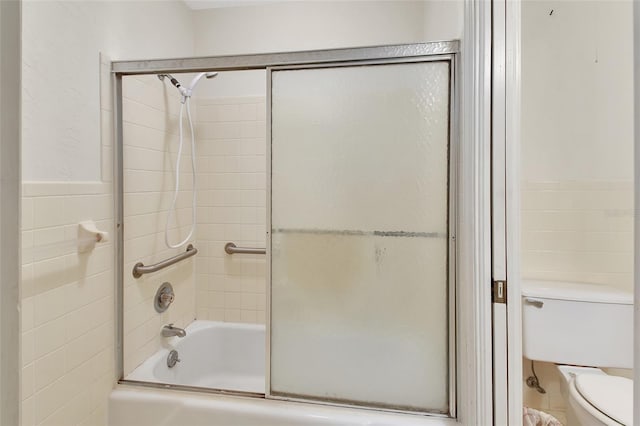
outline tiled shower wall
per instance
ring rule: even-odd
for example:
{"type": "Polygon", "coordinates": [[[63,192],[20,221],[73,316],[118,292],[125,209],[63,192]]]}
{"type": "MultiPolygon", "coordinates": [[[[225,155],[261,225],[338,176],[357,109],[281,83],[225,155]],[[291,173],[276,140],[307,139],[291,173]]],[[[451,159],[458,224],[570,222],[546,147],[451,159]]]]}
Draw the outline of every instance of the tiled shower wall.
{"type": "MultiPolygon", "coordinates": [[[[569,182],[524,182],[522,186],[522,278],[558,281],[571,281],[601,284],[632,291],[633,287],[633,182],[569,182]]],[[[526,386],[524,382],[531,373],[530,361],[525,358],[523,384],[525,405],[548,412],[565,423],[566,407],[560,391],[561,378],[553,364],[536,362],[535,367],[538,376],[547,393],[541,394],[526,386]]],[[[610,373],[624,375],[624,370],[610,373]]]]}
{"type": "MultiPolygon", "coordinates": [[[[178,327],[186,327],[195,317],[195,279],[193,258],[182,261],[166,269],[134,279],[131,272],[137,261],[149,265],[182,253],[187,248],[169,249],[165,243],[165,225],[171,201],[173,197],[175,160],[178,144],[178,118],[180,99],[178,92],[167,82],[162,82],[154,75],[123,77],[124,192],[124,370],[125,376],[161,347],[163,339],[159,334],[164,324],[173,323],[178,327]],[[172,284],[176,298],[167,311],[161,314],[155,312],[153,298],[158,288],[167,281],[172,284]]],[[[185,141],[182,155],[180,189],[175,216],[170,228],[170,239],[173,244],[182,240],[189,232],[191,225],[191,181],[190,138],[185,131],[185,141]]]]}
{"type": "Polygon", "coordinates": [[[264,323],[266,303],[265,255],[225,254],[224,245],[228,242],[234,242],[237,246],[265,247],[266,192],[265,125],[266,102],[264,97],[242,97],[236,98],[199,99],[197,124],[198,180],[198,219],[197,242],[200,252],[196,258],[197,318],[202,319],[235,322],[264,323]]]}
{"type": "Polygon", "coordinates": [[[522,275],[524,279],[563,280],[602,284],[633,291],[633,182],[525,182],[522,187],[522,275]]]}
{"type": "Polygon", "coordinates": [[[22,341],[22,366],[21,424],[25,426],[46,425],[106,425],[106,409],[108,395],[114,385],[114,291],[112,161],[111,121],[112,109],[109,85],[110,65],[104,56],[101,60],[101,116],[102,182],[23,182],[22,215],[22,281],[21,285],[22,341]],[[86,253],[77,253],[77,225],[82,220],[94,220],[98,228],[110,233],[112,240],[97,244],[94,250],[86,253]]]}
{"type": "Polygon", "coordinates": [[[106,402],[106,397],[113,384],[113,329],[114,325],[113,298],[113,247],[111,243],[98,244],[92,252],[78,254],[76,249],[77,223],[90,218],[96,220],[97,227],[112,233],[112,197],[109,193],[110,185],[72,185],[24,184],[23,189],[22,354],[22,425],[64,424],[101,424],[106,402]]]}

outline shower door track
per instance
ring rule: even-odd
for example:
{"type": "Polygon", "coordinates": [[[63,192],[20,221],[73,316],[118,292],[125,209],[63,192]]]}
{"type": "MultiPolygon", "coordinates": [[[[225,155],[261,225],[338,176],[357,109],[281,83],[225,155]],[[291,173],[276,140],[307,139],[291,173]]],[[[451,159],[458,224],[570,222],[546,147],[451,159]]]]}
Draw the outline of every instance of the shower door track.
{"type": "Polygon", "coordinates": [[[436,55],[448,55],[458,53],[460,49],[459,40],[424,43],[320,50],[242,55],[201,57],[131,61],[113,61],[112,66],[112,73],[117,77],[127,75],[181,72],[203,72],[207,70],[230,71],[265,69],[272,67],[360,61],[395,59],[407,59],[413,57],[430,57],[436,55]]]}
{"type": "MultiPolygon", "coordinates": [[[[455,214],[458,192],[455,188],[458,159],[453,157],[457,152],[460,125],[458,116],[459,108],[457,81],[457,55],[460,50],[460,43],[454,40],[437,42],[369,47],[245,55],[112,62],[112,77],[114,105],[114,187],[116,230],[116,371],[118,383],[136,386],[250,397],[257,397],[281,400],[299,401],[294,398],[280,398],[269,394],[270,384],[269,367],[266,371],[265,394],[194,387],[179,385],[124,380],[124,332],[123,328],[124,308],[124,213],[123,152],[122,78],[129,75],[158,74],[184,72],[262,70],[269,71],[274,68],[365,66],[363,65],[440,61],[450,62],[450,104],[449,141],[452,157],[450,161],[452,190],[449,191],[450,207],[454,213],[449,217],[453,227],[451,234],[456,239],[455,224],[458,219],[455,214]]],[[[303,402],[415,415],[426,415],[444,420],[457,417],[457,398],[459,361],[456,343],[458,339],[456,281],[456,251],[454,243],[450,247],[449,310],[449,413],[443,414],[434,412],[410,411],[388,407],[351,405],[330,401],[314,400],[299,400],[303,402]]],[[[270,303],[267,303],[267,337],[270,332],[270,303]]],[[[270,223],[270,198],[267,202],[268,219],[267,227],[270,223]]],[[[267,109],[271,110],[269,89],[267,95],[267,109]]],[[[267,244],[266,255],[270,260],[270,244],[267,244]]],[[[269,343],[267,343],[267,364],[270,359],[269,343]]],[[[267,261],[267,277],[270,276],[270,265],[267,261]]],[[[267,142],[270,150],[270,137],[267,133],[267,142]]],[[[267,290],[268,297],[271,289],[269,284],[267,290]]]]}

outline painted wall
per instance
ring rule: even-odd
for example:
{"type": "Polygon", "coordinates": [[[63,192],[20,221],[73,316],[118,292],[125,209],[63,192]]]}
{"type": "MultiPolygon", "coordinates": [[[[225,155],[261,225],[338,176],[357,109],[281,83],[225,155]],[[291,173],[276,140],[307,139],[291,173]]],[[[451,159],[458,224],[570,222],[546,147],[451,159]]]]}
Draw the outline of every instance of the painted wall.
{"type": "MultiPolygon", "coordinates": [[[[104,52],[114,59],[128,59],[204,55],[301,50],[442,40],[460,38],[462,33],[462,1],[400,1],[294,2],[253,6],[190,11],[181,1],[168,1],[151,9],[146,1],[110,2],[48,1],[24,0],[23,95],[23,129],[24,181],[96,181],[100,179],[101,154],[98,127],[100,120],[97,68],[99,64],[98,52],[104,52]],[[58,105],[53,110],[47,107],[53,104],[58,105]],[[172,31],[157,31],[168,27],[172,31]]],[[[236,87],[246,87],[246,83],[238,82],[236,87]]]]}
{"type": "MultiPolygon", "coordinates": [[[[425,42],[431,41],[461,39],[463,24],[463,2],[458,0],[446,1],[319,1],[287,2],[194,11],[195,41],[195,52],[197,56],[296,51],[425,42]]],[[[224,88],[210,87],[202,95],[210,97],[263,96],[265,84],[263,73],[221,73],[220,80],[224,88]]]]}
{"type": "MultiPolygon", "coordinates": [[[[214,55],[306,50],[419,42],[424,41],[427,34],[438,39],[460,38],[461,20],[450,26],[440,25],[436,28],[443,32],[436,33],[425,24],[425,1],[310,1],[306,2],[288,2],[242,7],[211,9],[194,13],[196,34],[195,49],[197,55],[214,55]]],[[[437,9],[446,9],[448,16],[452,18],[451,7],[444,2],[434,2],[431,15],[435,18],[437,9]]]]}
{"type": "MultiPolygon", "coordinates": [[[[530,278],[598,283],[633,291],[633,88],[632,1],[557,1],[525,1],[522,5],[522,271],[524,279],[530,278]]],[[[551,364],[536,362],[536,372],[547,393],[543,395],[524,386],[524,401],[526,405],[552,413],[564,422],[566,409],[560,390],[560,376],[551,364]]],[[[525,360],[524,379],[531,374],[529,361],[525,360]]],[[[628,371],[617,371],[612,374],[629,375],[628,371]]]]}
{"type": "Polygon", "coordinates": [[[48,1],[26,0],[23,5],[23,150],[24,161],[23,179],[29,181],[100,181],[100,130],[99,52],[104,52],[114,59],[128,59],[188,56],[193,53],[192,12],[180,1],[149,2],[145,1],[48,1]],[[160,28],[171,28],[161,32],[160,28]]]}
{"type": "Polygon", "coordinates": [[[523,178],[528,181],[631,181],[633,177],[632,147],[633,109],[632,1],[564,1],[524,1],[522,11],[523,56],[522,61],[522,134],[523,178]]]}
{"type": "Polygon", "coordinates": [[[107,397],[114,384],[114,295],[114,259],[112,242],[102,243],[89,253],[78,254],[76,248],[77,221],[91,219],[113,235],[112,144],[112,112],[109,65],[99,52],[106,52],[111,58],[192,55],[193,38],[190,12],[182,2],[105,2],[25,1],[23,7],[23,151],[22,262],[22,384],[21,405],[22,425],[105,425],[107,397]],[[157,28],[173,28],[171,32],[161,32],[157,28]]]}
{"type": "Polygon", "coordinates": [[[522,175],[523,181],[522,210],[523,277],[528,278],[586,281],[632,290],[633,168],[632,29],[630,1],[584,2],[562,1],[558,2],[524,2],[522,27],[523,47],[522,70],[522,175]]]}

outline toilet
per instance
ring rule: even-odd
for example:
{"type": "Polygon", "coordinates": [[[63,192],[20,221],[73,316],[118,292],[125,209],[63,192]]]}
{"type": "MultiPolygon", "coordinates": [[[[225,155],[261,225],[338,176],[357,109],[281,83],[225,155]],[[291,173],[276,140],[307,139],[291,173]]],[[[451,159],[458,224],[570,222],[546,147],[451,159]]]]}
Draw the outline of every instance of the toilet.
{"type": "Polygon", "coordinates": [[[582,283],[543,281],[522,281],[522,294],[523,356],[530,360],[555,363],[563,378],[563,393],[567,406],[567,426],[631,425],[633,418],[632,379],[609,375],[599,368],[633,368],[633,294],[606,286],[582,283]]]}

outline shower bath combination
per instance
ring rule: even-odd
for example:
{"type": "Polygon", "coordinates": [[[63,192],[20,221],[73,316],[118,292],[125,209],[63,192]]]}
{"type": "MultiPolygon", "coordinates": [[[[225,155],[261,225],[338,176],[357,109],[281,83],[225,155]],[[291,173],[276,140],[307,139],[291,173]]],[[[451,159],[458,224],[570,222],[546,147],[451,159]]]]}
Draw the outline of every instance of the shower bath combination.
{"type": "MultiPolygon", "coordinates": [[[[166,253],[161,222],[141,239],[134,226],[120,228],[121,255],[117,256],[122,307],[118,313],[118,377],[123,386],[112,393],[109,411],[111,426],[141,423],[140,412],[170,413],[168,423],[309,425],[320,420],[328,425],[376,423],[422,426],[430,422],[449,423],[457,416],[457,374],[455,283],[456,165],[449,160],[457,158],[455,72],[458,42],[387,48],[360,48],[196,60],[190,69],[183,62],[151,64],[114,64],[116,107],[136,101],[153,108],[155,131],[123,132],[121,123],[145,125],[144,109],[130,108],[117,112],[117,170],[122,172],[122,190],[118,192],[117,224],[137,215],[136,205],[144,206],[144,213],[157,218],[171,206],[168,243],[175,244],[187,237],[188,196],[170,206],[166,181],[174,165],[184,175],[190,155],[182,151],[189,138],[179,128],[183,147],[171,148],[171,162],[164,151],[153,156],[153,163],[134,148],[158,147],[158,135],[174,143],[176,109],[166,116],[166,93],[175,109],[181,101],[181,120],[195,95],[200,108],[190,122],[193,146],[198,138],[199,177],[197,183],[202,206],[196,217],[200,227],[191,234],[204,249],[193,261],[139,280],[128,275],[129,259],[160,260],[158,266],[184,259],[192,252],[166,253]],[[166,315],[149,310],[147,299],[136,297],[136,291],[152,294],[162,280],[174,283],[176,300],[166,315]],[[203,70],[225,70],[208,94],[203,70]],[[187,335],[160,337],[162,325],[175,319],[173,332],[187,335]],[[134,397],[125,385],[149,388],[134,397]],[[230,238],[240,245],[267,247],[260,250],[226,244],[230,238]],[[185,155],[184,164],[173,163],[178,149],[185,155]],[[149,186],[137,183],[138,176],[149,176],[149,186]],[[185,390],[191,393],[161,395],[169,390],[185,390]],[[172,350],[178,351],[180,362],[173,363],[172,350]],[[221,395],[241,395],[235,400],[221,395]],[[202,134],[193,132],[202,123],[202,134]]],[[[186,182],[175,182],[180,191],[192,191],[186,182]]],[[[151,416],[147,425],[156,424],[158,417],[151,416]]]]}
{"type": "Polygon", "coordinates": [[[201,72],[194,77],[189,85],[185,88],[176,78],[169,74],[158,74],[158,78],[162,81],[166,78],[170,79],[171,84],[176,87],[182,96],[179,117],[179,143],[176,162],[175,173],[175,188],[171,206],[168,212],[165,228],[165,242],[168,248],[179,248],[186,244],[191,238],[195,230],[196,222],[196,166],[195,137],[190,107],[190,100],[196,86],[203,77],[210,79],[217,76],[218,72],[201,72]],[[183,119],[185,104],[191,137],[191,153],[192,175],[192,223],[191,228],[187,236],[181,242],[174,244],[171,243],[169,237],[169,225],[174,214],[178,195],[180,179],[180,161],[182,153],[184,139],[183,136],[183,119]]]}

